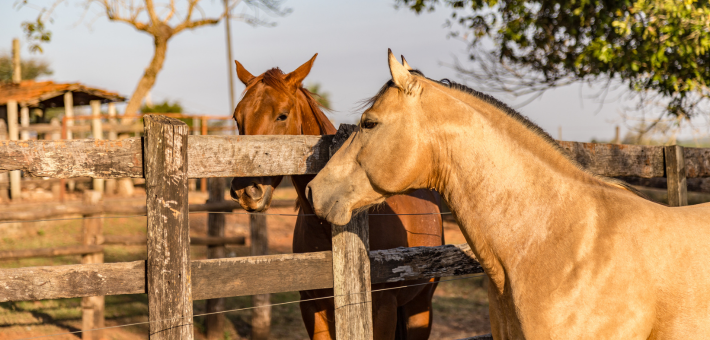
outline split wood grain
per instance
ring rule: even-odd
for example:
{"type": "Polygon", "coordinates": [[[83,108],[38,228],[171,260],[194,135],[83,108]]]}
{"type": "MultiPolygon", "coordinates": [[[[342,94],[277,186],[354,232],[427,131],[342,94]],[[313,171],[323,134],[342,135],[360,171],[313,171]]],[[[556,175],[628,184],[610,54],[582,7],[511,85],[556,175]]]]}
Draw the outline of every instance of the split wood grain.
{"type": "Polygon", "coordinates": [[[147,221],[147,285],[149,316],[149,339],[154,340],[193,340],[193,320],[189,239],[187,165],[188,159],[187,146],[188,126],[179,120],[157,115],[148,115],[144,117],[145,131],[145,162],[147,221]]]}
{"type": "MultiPolygon", "coordinates": [[[[201,300],[213,298],[318,289],[333,288],[332,252],[322,252],[201,260],[191,261],[193,300],[201,300]]],[[[145,294],[146,267],[145,260],[135,262],[0,269],[0,302],[53,299],[102,295],[145,294]]],[[[418,247],[371,251],[370,256],[372,283],[394,282],[481,273],[481,268],[467,244],[432,247],[418,247]]]]}
{"type": "Polygon", "coordinates": [[[309,174],[315,174],[324,167],[329,158],[329,147],[333,136],[276,136],[264,135],[262,136],[190,136],[188,155],[190,160],[188,174],[189,178],[220,177],[246,177],[309,174]]]}
{"type": "Polygon", "coordinates": [[[86,139],[80,140],[0,141],[0,170],[23,170],[28,176],[62,178],[86,177],[103,178],[143,177],[142,143],[140,138],[129,138],[118,141],[86,139]]]}
{"type": "Polygon", "coordinates": [[[134,261],[132,262],[52,266],[0,269],[0,302],[15,301],[34,301],[38,300],[108,295],[136,294],[145,293],[145,278],[146,270],[145,261],[134,261]]]}

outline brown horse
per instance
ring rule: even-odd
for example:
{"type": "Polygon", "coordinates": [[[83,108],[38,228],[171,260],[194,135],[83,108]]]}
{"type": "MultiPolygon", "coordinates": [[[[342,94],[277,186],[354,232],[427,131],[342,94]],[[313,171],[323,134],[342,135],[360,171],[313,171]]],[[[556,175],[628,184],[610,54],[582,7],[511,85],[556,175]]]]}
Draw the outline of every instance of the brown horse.
{"type": "MultiPolygon", "coordinates": [[[[236,61],[238,77],[246,87],[243,97],[234,111],[234,118],[238,125],[240,135],[322,135],[333,134],[337,131],[324,114],[310,92],[302,87],[302,81],[309,73],[317,54],[313,58],[289,74],[284,74],[280,69],[275,68],[255,77],[236,61]]],[[[370,216],[370,249],[375,250],[417,246],[437,246],[443,243],[442,224],[438,206],[440,198],[437,193],[427,190],[420,190],[408,195],[392,197],[381,207],[371,212],[379,214],[426,214],[403,216],[370,216]]],[[[429,339],[432,318],[431,299],[437,283],[372,293],[374,339],[429,339]]],[[[313,179],[313,175],[291,176],[291,180],[298,194],[299,215],[294,229],[293,252],[300,253],[331,250],[331,224],[316,217],[304,193],[307,184],[313,179]]],[[[269,208],[274,188],[282,181],[280,177],[235,178],[232,183],[231,192],[233,199],[248,211],[263,211],[269,208]]],[[[301,312],[308,333],[312,339],[335,339],[333,298],[315,301],[301,302],[301,312]]],[[[332,289],[300,291],[302,300],[334,295],[332,289]]],[[[372,285],[372,290],[403,285],[402,283],[372,285]]]]}

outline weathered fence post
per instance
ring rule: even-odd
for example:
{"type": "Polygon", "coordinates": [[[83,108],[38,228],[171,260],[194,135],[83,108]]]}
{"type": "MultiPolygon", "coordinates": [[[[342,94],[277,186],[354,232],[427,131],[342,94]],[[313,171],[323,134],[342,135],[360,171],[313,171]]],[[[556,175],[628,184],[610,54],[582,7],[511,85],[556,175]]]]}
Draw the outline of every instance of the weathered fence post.
{"type": "MultiPolygon", "coordinates": [[[[111,102],[107,104],[108,112],[109,118],[108,122],[110,127],[108,130],[107,137],[108,140],[116,140],[117,138],[116,126],[117,122],[116,118],[116,112],[115,103],[111,102]]],[[[105,179],[105,193],[108,195],[112,195],[116,194],[117,188],[117,179],[105,179]]]]}
{"type": "MultiPolygon", "coordinates": [[[[203,117],[201,120],[201,134],[204,135],[208,135],[208,124],[207,119],[203,117]]],[[[207,192],[207,178],[201,178],[200,180],[201,192],[207,192]]]]}
{"type": "MultiPolygon", "coordinates": [[[[90,103],[92,117],[92,134],[95,140],[103,140],[103,134],[100,115],[101,114],[100,110],[101,102],[100,100],[91,100],[90,103]]],[[[104,179],[100,178],[94,178],[92,181],[93,190],[98,191],[102,193],[105,191],[104,186],[104,179]]]]}
{"type": "MultiPolygon", "coordinates": [[[[5,122],[5,121],[0,119],[0,141],[6,140],[7,138],[7,126],[5,122]]],[[[0,173],[0,183],[3,183],[9,185],[9,177],[7,173],[0,173]]],[[[9,199],[9,190],[2,189],[1,191],[0,189],[0,200],[9,199]]]]}
{"type": "MultiPolygon", "coordinates": [[[[104,312],[105,300],[103,296],[82,297],[82,330],[85,331],[104,327],[104,312]]],[[[82,221],[83,230],[82,235],[82,245],[99,245],[103,244],[103,218],[98,218],[103,214],[87,214],[82,221]]],[[[97,191],[85,191],[83,199],[84,206],[89,207],[96,207],[101,203],[102,197],[102,193],[97,191]]],[[[103,263],[103,253],[82,254],[82,264],[88,264],[103,263]]],[[[98,340],[103,338],[103,330],[96,330],[82,333],[82,339],[98,340]]]]}
{"type": "Polygon", "coordinates": [[[30,134],[28,129],[30,128],[30,114],[29,109],[26,105],[22,105],[20,109],[20,125],[22,128],[20,140],[29,140],[30,138],[30,134]]]}
{"type": "MultiPolygon", "coordinates": [[[[64,103],[64,107],[65,113],[63,119],[63,124],[62,128],[65,133],[63,137],[67,140],[73,140],[73,132],[72,128],[74,125],[73,94],[70,90],[69,91],[64,93],[63,99],[64,103]]],[[[60,184],[60,201],[64,201],[66,197],[66,193],[67,189],[71,192],[74,190],[76,181],[72,180],[61,179],[60,184]]]]}
{"type": "Polygon", "coordinates": [[[144,172],[146,181],[147,207],[147,288],[149,308],[150,332],[150,339],[189,340],[193,339],[193,321],[188,213],[187,170],[187,141],[188,129],[187,125],[178,120],[156,115],[144,115],[145,133],[144,172]]]}
{"type": "MultiPolygon", "coordinates": [[[[371,282],[369,255],[369,232],[368,215],[366,211],[352,217],[351,222],[344,226],[332,225],[332,245],[335,312],[336,338],[340,340],[373,340],[371,282]]],[[[351,133],[355,130],[357,126],[341,124],[330,149],[331,156],[339,149],[351,133]]]]}
{"type": "MultiPolygon", "coordinates": [[[[222,339],[224,334],[224,325],[225,321],[223,314],[212,314],[205,317],[205,327],[207,338],[211,340],[216,339],[222,339]]],[[[220,213],[208,213],[208,236],[215,237],[225,237],[225,215],[220,213]]],[[[224,191],[226,186],[226,182],[224,178],[209,178],[209,194],[208,203],[218,203],[224,201],[224,191]]],[[[208,299],[206,302],[206,313],[214,313],[224,311],[225,305],[225,298],[219,298],[217,299],[208,299]]],[[[225,257],[225,246],[223,245],[208,245],[208,252],[207,257],[211,259],[225,257]]]]}
{"type": "Polygon", "coordinates": [[[684,155],[684,148],[681,146],[673,145],[664,147],[664,153],[666,173],[667,182],[668,200],[669,206],[684,206],[688,205],[686,174],[684,155]]]}
{"type": "MultiPolygon", "coordinates": [[[[265,340],[269,339],[270,333],[271,317],[270,294],[257,294],[252,297],[253,306],[257,308],[252,309],[252,340],[265,340]]],[[[250,230],[251,252],[252,256],[268,255],[269,251],[266,215],[260,214],[252,214],[250,217],[250,230]]]]}
{"type": "MultiPolygon", "coordinates": [[[[19,140],[18,114],[18,105],[16,100],[9,100],[7,104],[7,114],[8,134],[9,140],[19,140]]],[[[21,198],[21,186],[20,182],[21,178],[21,171],[19,170],[10,171],[9,181],[10,179],[10,196],[13,201],[19,201],[21,198]]]]}

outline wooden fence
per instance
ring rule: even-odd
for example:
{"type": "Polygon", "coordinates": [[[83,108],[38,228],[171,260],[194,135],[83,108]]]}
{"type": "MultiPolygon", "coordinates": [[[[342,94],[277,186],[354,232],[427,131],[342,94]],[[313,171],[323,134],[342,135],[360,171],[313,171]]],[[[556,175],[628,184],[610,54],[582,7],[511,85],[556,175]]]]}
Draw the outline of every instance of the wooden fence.
{"type": "MultiPolygon", "coordinates": [[[[83,133],[86,137],[90,134],[95,139],[117,140],[119,134],[133,134],[138,136],[145,130],[139,120],[144,115],[116,115],[115,108],[109,105],[109,114],[101,114],[99,101],[92,101],[91,108],[91,115],[83,116],[64,116],[61,120],[54,118],[49,123],[29,124],[29,113],[22,115],[21,123],[14,119],[8,119],[7,130],[14,132],[8,134],[0,130],[0,140],[7,137],[11,140],[31,140],[31,133],[36,133],[38,138],[43,134],[45,140],[71,140],[78,134],[83,133]],[[89,121],[89,124],[77,124],[75,123],[89,121]]],[[[166,113],[162,115],[190,122],[193,135],[207,135],[211,133],[228,134],[237,134],[236,125],[222,126],[209,125],[209,121],[230,121],[232,117],[222,116],[190,115],[175,113],[166,113]]],[[[23,182],[19,172],[13,172],[6,180],[4,176],[0,176],[0,187],[9,187],[12,200],[17,201],[21,196],[23,182]]],[[[116,179],[110,179],[105,184],[104,179],[96,178],[92,182],[94,190],[112,192],[116,191],[117,184],[116,179]]],[[[66,183],[62,178],[61,183],[56,183],[58,199],[63,202],[65,197],[66,183]]],[[[201,191],[206,192],[206,179],[201,180],[201,191]]],[[[132,184],[124,180],[121,184],[124,187],[132,184]]],[[[122,191],[133,192],[130,188],[122,191]]],[[[74,183],[70,182],[72,188],[74,183]]],[[[4,129],[4,124],[0,129],[4,129]]]]}
{"type": "MultiPolygon", "coordinates": [[[[146,178],[148,227],[148,259],[144,261],[4,269],[0,269],[0,301],[16,301],[144,293],[148,294],[151,339],[191,339],[193,335],[192,322],[192,300],[315,289],[334,288],[336,295],[336,333],[339,339],[372,339],[369,284],[478,273],[482,271],[467,245],[405,248],[375,251],[368,251],[367,218],[355,218],[348,226],[334,226],[333,251],[298,254],[256,256],[191,261],[189,253],[187,178],[316,174],[352,129],[341,129],[336,136],[188,136],[187,125],[178,121],[160,116],[147,116],[145,120],[145,137],[113,141],[91,140],[56,141],[0,141],[0,171],[21,170],[33,176],[68,178],[83,176],[99,178],[142,177],[146,178]]],[[[686,198],[685,177],[710,177],[710,149],[683,148],[678,146],[637,146],[560,142],[583,165],[598,173],[609,176],[667,177],[670,205],[684,205],[686,198]]]]}

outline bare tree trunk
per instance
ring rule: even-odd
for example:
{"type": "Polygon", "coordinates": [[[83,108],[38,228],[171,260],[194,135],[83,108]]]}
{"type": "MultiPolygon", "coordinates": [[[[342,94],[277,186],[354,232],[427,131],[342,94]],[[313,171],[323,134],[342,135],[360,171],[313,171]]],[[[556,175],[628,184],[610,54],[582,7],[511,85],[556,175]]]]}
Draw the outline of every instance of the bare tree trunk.
{"type": "MultiPolygon", "coordinates": [[[[132,95],[125,109],[125,114],[137,114],[146,95],[154,85],[158,74],[162,69],[164,62],[169,39],[172,35],[172,29],[166,25],[162,25],[159,29],[160,33],[154,35],[154,40],[155,48],[153,58],[144,73],[132,95]]],[[[122,123],[127,124],[132,120],[124,120],[122,123]]]]}

